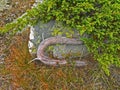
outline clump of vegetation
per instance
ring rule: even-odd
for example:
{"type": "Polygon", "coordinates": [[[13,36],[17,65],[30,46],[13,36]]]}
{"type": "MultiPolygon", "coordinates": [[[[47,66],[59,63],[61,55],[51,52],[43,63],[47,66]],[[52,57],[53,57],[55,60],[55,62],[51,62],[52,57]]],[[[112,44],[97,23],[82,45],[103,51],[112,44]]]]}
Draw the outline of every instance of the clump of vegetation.
{"type": "MultiPolygon", "coordinates": [[[[97,0],[44,0],[42,4],[41,2],[37,7],[32,8],[32,9],[27,11],[23,16],[10,23],[6,24],[4,27],[0,27],[0,34],[2,35],[6,33],[9,33],[13,35],[22,30],[29,25],[34,25],[40,20],[46,23],[50,21],[51,20],[57,20],[55,21],[62,23],[64,27],[65,26],[72,28],[75,28],[81,35],[86,34],[90,37],[88,38],[79,38],[84,41],[85,44],[88,48],[90,52],[94,55],[94,59],[99,62],[99,67],[98,65],[94,63],[90,66],[83,67],[79,68],[73,67],[75,66],[70,67],[66,66],[62,67],[61,66],[57,67],[53,67],[38,65],[38,66],[33,64],[33,63],[28,64],[28,62],[32,59],[28,51],[28,42],[24,40],[28,37],[27,34],[18,35],[17,38],[12,38],[13,40],[11,47],[11,49],[9,46],[10,51],[5,61],[6,61],[5,65],[0,65],[0,73],[3,81],[2,84],[5,84],[0,89],[4,89],[10,85],[13,85],[13,90],[19,88],[21,88],[25,90],[40,90],[38,89],[45,90],[74,90],[82,90],[99,89],[103,90],[110,89],[115,90],[119,89],[119,69],[112,69],[111,67],[111,73],[109,68],[111,65],[120,66],[120,47],[119,43],[120,43],[119,37],[120,31],[119,32],[120,26],[120,1],[118,0],[110,0],[112,1],[104,0],[103,1],[97,0]]],[[[70,32],[68,36],[72,36],[71,35],[70,33],[74,33],[73,31],[68,31],[70,32]]],[[[56,34],[56,29],[52,34],[56,34]]],[[[61,31],[58,31],[63,34],[65,34],[61,31]]],[[[37,64],[39,63],[38,61],[37,64]]]]}
{"type": "Polygon", "coordinates": [[[85,33],[89,35],[89,38],[81,38],[81,40],[83,40],[85,44],[88,48],[90,52],[94,55],[94,57],[99,63],[99,64],[104,71],[105,71],[107,75],[110,75],[109,70],[110,65],[114,65],[120,67],[120,38],[119,40],[120,34],[119,36],[120,32],[120,1],[118,0],[112,0],[110,1],[106,0],[102,1],[98,0],[76,0],[72,1],[68,0],[44,0],[42,4],[41,2],[37,7],[33,8],[32,9],[27,11],[26,14],[19,18],[15,21],[6,25],[5,27],[1,27],[0,33],[2,34],[8,32],[14,34],[19,31],[21,30],[28,25],[32,25],[36,24],[38,20],[40,20],[44,22],[47,22],[51,20],[55,20],[63,23],[63,24],[72,28],[76,28],[82,36],[85,33]]]}

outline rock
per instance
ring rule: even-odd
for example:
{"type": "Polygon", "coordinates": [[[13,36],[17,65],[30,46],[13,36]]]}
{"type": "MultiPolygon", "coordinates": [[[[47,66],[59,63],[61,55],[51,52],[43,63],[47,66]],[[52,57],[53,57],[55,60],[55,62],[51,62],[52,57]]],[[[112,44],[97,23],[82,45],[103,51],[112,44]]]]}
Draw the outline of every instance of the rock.
{"type": "MultiPolygon", "coordinates": [[[[31,35],[30,40],[33,45],[33,46],[30,51],[32,51],[31,53],[37,52],[37,49],[41,41],[43,41],[45,39],[53,36],[52,33],[56,28],[56,24],[57,22],[53,20],[49,21],[51,22],[45,23],[45,24],[40,21],[32,28],[32,37],[31,35]]],[[[85,45],[58,45],[60,46],[56,45],[52,46],[55,48],[52,50],[53,54],[54,57],[61,58],[65,58],[67,54],[68,56],[68,54],[72,57],[77,57],[75,56],[80,57],[82,57],[88,54],[88,51],[85,45]]],[[[77,30],[73,29],[75,33],[74,32],[73,37],[77,38],[78,39],[80,38],[80,35],[78,34],[77,30]]],[[[65,29],[64,31],[68,29],[69,32],[69,28],[63,28],[65,29]]],[[[60,27],[61,28],[60,24],[58,28],[57,26],[58,29],[60,27]]],[[[81,36],[81,37],[85,37],[83,36],[81,36]]]]}
{"type": "Polygon", "coordinates": [[[68,57],[71,58],[78,58],[76,57],[80,58],[85,56],[89,54],[88,53],[86,46],[85,48],[85,45],[56,45],[58,46],[54,46],[53,52],[53,56],[56,57],[60,59],[68,57]]]}
{"type": "MultiPolygon", "coordinates": [[[[52,36],[51,32],[52,34],[52,29],[55,23],[55,21],[51,21],[45,24],[41,22],[38,22],[35,26],[31,28],[30,38],[30,42],[33,44],[33,48],[32,49],[34,48],[33,52],[34,50],[36,53],[37,50],[38,45],[39,47],[40,42],[46,38],[51,37],[52,36]]],[[[30,43],[29,42],[29,44],[30,44],[30,43]]]]}

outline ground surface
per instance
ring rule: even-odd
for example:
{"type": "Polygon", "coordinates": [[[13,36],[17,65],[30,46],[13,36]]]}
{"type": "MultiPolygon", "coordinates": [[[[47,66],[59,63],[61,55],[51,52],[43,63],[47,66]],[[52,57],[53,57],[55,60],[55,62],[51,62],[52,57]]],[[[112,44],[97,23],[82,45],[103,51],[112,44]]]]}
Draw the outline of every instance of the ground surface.
{"type": "MultiPolygon", "coordinates": [[[[24,13],[25,13],[26,10],[30,9],[32,5],[33,5],[35,0],[8,0],[10,2],[7,2],[7,4],[5,2],[3,1],[7,1],[7,0],[1,0],[0,3],[1,6],[0,9],[1,7],[0,12],[0,27],[2,27],[6,24],[11,22],[20,16],[24,13]],[[7,9],[6,6],[7,5],[8,7],[7,9]],[[5,5],[5,7],[3,10],[3,8],[5,5]],[[5,4],[4,6],[5,3],[6,5],[5,4]]],[[[9,34],[4,34],[6,35],[0,35],[0,65],[2,65],[3,61],[4,62],[6,56],[6,52],[8,49],[8,45],[10,44],[8,44],[11,40],[9,36],[9,34]]],[[[1,88],[2,82],[3,81],[2,77],[0,77],[0,86],[1,88]]],[[[0,89],[0,90],[4,90],[5,89],[1,89],[0,87],[0,89]]],[[[1,72],[0,71],[0,76],[1,76],[1,72]]],[[[0,67],[1,69],[1,66],[0,67]]]]}
{"type": "MultiPolygon", "coordinates": [[[[108,78],[105,74],[101,69],[99,69],[98,65],[94,60],[93,62],[93,58],[89,56],[90,57],[86,57],[86,60],[90,61],[90,62],[89,66],[85,67],[78,68],[74,67],[60,67],[62,66],[55,68],[57,67],[50,67],[43,65],[44,66],[39,66],[36,68],[32,67],[29,65],[27,65],[22,62],[22,66],[20,65],[15,67],[19,69],[11,68],[11,70],[12,74],[16,75],[15,81],[15,85],[18,86],[20,85],[21,86],[25,89],[23,90],[120,90],[119,85],[120,87],[120,69],[112,67],[111,70],[111,74],[108,78]]],[[[5,36],[1,35],[0,38],[0,60],[3,61],[4,61],[4,57],[6,54],[6,50],[8,50],[8,46],[6,45],[9,45],[10,41],[13,42],[11,46],[10,51],[11,52],[7,58],[8,61],[13,59],[16,60],[19,58],[20,61],[24,60],[27,55],[27,59],[29,54],[25,49],[23,50],[27,45],[26,43],[25,45],[24,34],[22,38],[21,36],[23,35],[19,35],[15,37],[14,37],[12,41],[8,34],[4,35],[5,36]]],[[[10,8],[8,9],[6,9],[1,12],[0,13],[0,27],[4,26],[7,22],[8,23],[12,21],[23,14],[26,10],[31,8],[31,7],[34,2],[34,0],[11,0],[10,4],[9,2],[10,8]]],[[[0,76],[0,90],[6,90],[6,88],[2,87],[3,83],[2,83],[5,78],[4,79],[4,75],[2,78],[0,76]]],[[[8,88],[7,90],[14,90],[9,88],[8,88]]],[[[3,71],[0,71],[0,75],[2,76],[1,72],[3,71]]],[[[5,83],[6,81],[8,85],[8,83],[6,80],[5,83]]]]}
{"type": "MultiPolygon", "coordinates": [[[[1,12],[0,10],[0,27],[4,26],[6,24],[11,22],[16,19],[16,18],[20,16],[24,13],[25,13],[26,10],[30,9],[33,4],[35,0],[7,0],[9,1],[8,6],[9,4],[9,8],[5,9],[4,8],[1,12]]],[[[4,51],[6,47],[7,49],[6,45],[7,47],[6,41],[7,43],[6,39],[10,39],[6,36],[8,35],[1,36],[3,35],[0,35],[0,60],[4,55],[4,51]]],[[[6,0],[2,0],[4,1],[6,0]]]]}

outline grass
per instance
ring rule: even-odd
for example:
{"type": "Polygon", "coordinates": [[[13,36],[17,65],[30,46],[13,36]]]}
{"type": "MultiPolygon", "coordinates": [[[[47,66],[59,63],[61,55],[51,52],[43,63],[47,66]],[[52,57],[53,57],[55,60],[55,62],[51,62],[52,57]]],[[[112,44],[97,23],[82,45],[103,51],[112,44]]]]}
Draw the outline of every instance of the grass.
{"type": "MultiPolygon", "coordinates": [[[[8,78],[8,81],[14,84],[15,85],[14,89],[22,87],[23,89],[24,90],[119,90],[119,82],[116,80],[120,77],[115,78],[114,75],[109,76],[109,77],[105,75],[105,73],[96,66],[91,67],[93,68],[88,67],[84,67],[80,68],[72,67],[65,66],[53,67],[42,65],[40,65],[36,66],[31,63],[32,64],[27,64],[20,66],[21,65],[16,66],[19,68],[14,72],[8,72],[11,73],[16,76],[13,77],[15,78],[8,78]],[[12,81],[10,80],[13,79],[12,81]]],[[[114,68],[114,72],[116,71],[114,68]]]]}
{"type": "Polygon", "coordinates": [[[97,62],[93,61],[93,59],[89,57],[87,58],[90,62],[88,66],[82,67],[66,66],[57,66],[59,67],[49,66],[43,65],[42,63],[38,61],[28,64],[29,61],[33,59],[32,58],[28,50],[28,43],[29,37],[28,39],[29,33],[29,29],[24,32],[13,37],[12,40],[11,44],[10,44],[7,56],[5,62],[5,64],[1,65],[0,66],[0,74],[1,78],[0,81],[2,81],[1,85],[0,90],[4,90],[10,88],[12,88],[12,90],[54,90],[119,90],[120,82],[120,70],[119,68],[111,67],[111,75],[109,76],[106,75],[100,68],[97,62]]]}

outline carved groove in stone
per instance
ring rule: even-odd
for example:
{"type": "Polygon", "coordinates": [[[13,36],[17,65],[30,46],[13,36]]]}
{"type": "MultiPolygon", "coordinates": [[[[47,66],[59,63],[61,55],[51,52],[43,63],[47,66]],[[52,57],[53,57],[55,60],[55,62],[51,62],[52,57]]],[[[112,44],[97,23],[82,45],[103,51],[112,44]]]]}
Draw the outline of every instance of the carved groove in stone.
{"type": "MultiPolygon", "coordinates": [[[[69,63],[65,60],[53,59],[45,55],[45,52],[44,52],[46,48],[50,45],[57,44],[68,44],[77,45],[75,44],[80,45],[84,44],[83,43],[82,41],[71,38],[62,37],[58,36],[59,37],[52,37],[48,38],[41,42],[38,48],[37,53],[37,59],[44,63],[44,64],[56,66],[59,65],[64,65],[69,63]]],[[[88,64],[86,62],[77,60],[77,61],[74,62],[75,66],[85,66],[88,64]]]]}

